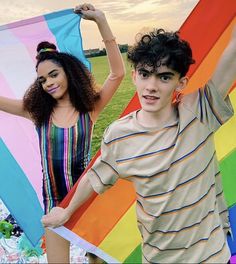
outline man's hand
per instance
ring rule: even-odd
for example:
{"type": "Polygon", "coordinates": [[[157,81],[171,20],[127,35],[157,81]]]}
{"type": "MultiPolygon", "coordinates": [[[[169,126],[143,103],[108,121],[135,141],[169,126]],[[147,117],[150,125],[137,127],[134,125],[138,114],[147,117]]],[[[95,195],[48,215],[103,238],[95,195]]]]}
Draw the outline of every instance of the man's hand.
{"type": "Polygon", "coordinates": [[[69,220],[70,216],[70,215],[66,209],[59,207],[54,207],[48,214],[43,216],[41,220],[42,223],[44,227],[51,227],[53,228],[61,226],[69,220]]]}

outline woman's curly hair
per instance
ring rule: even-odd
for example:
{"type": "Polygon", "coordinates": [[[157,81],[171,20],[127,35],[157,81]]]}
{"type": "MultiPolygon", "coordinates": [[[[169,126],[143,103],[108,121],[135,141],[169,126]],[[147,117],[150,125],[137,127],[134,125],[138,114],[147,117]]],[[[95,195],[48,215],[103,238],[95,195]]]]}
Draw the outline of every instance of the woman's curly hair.
{"type": "Polygon", "coordinates": [[[134,67],[135,69],[139,66],[143,66],[147,65],[152,67],[155,69],[160,66],[160,62],[163,66],[163,61],[166,66],[179,73],[181,77],[185,76],[188,71],[190,65],[196,62],[194,60],[192,57],[192,51],[188,42],[179,38],[179,32],[167,32],[162,29],[157,29],[147,34],[141,35],[141,38],[137,41],[135,45],[129,49],[127,55],[128,59],[134,67]]]}
{"type": "MultiPolygon", "coordinates": [[[[36,67],[36,71],[39,64],[44,61],[49,60],[56,64],[60,67],[62,67],[67,77],[68,85],[68,91],[71,102],[77,111],[82,112],[88,112],[94,110],[95,103],[100,97],[99,93],[96,91],[96,87],[95,83],[91,74],[84,64],[73,55],[62,52],[58,52],[55,45],[51,43],[45,41],[38,44],[37,50],[38,54],[36,58],[37,60],[36,67]]],[[[37,126],[41,126],[45,121],[49,119],[54,107],[56,106],[57,102],[53,97],[44,91],[40,82],[36,79],[26,92],[23,98],[24,107],[30,114],[34,121],[37,126]]]]}

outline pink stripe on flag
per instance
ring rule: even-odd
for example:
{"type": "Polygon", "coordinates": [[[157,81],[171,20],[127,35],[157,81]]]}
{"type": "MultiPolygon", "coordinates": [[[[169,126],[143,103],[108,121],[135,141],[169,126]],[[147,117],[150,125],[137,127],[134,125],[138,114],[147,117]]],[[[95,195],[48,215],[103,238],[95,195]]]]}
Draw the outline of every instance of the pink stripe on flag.
{"type": "Polygon", "coordinates": [[[47,22],[44,17],[45,16],[40,16],[30,20],[30,23],[25,24],[24,27],[20,26],[22,24],[22,20],[18,27],[17,24],[9,30],[16,38],[18,38],[21,43],[25,46],[33,60],[34,62],[35,60],[37,44],[42,41],[48,41],[53,43],[57,45],[56,40],[54,36],[48,27],[47,22]]]}
{"type": "MultiPolygon", "coordinates": [[[[23,118],[0,112],[0,118],[1,122],[0,129],[0,133],[1,137],[16,160],[28,178],[36,192],[41,204],[42,204],[42,172],[38,147],[38,141],[35,129],[33,124],[29,121],[23,118]],[[12,140],[13,134],[14,136],[14,140],[12,140]]],[[[11,98],[15,98],[5,79],[0,72],[0,95],[11,98]]]]}

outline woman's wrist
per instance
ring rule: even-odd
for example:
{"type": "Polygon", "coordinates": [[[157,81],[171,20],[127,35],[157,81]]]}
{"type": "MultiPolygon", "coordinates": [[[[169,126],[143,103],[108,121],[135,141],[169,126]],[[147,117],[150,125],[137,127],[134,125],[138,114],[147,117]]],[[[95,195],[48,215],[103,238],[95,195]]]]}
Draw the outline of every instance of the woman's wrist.
{"type": "Polygon", "coordinates": [[[104,15],[104,18],[100,18],[98,22],[97,20],[97,25],[100,31],[100,32],[102,39],[102,40],[105,44],[110,42],[114,42],[116,38],[113,35],[109,25],[104,15]]]}
{"type": "Polygon", "coordinates": [[[105,43],[109,43],[117,41],[116,40],[116,39],[113,35],[111,38],[103,39],[101,40],[105,43]]]}
{"type": "Polygon", "coordinates": [[[95,18],[95,22],[99,25],[101,26],[105,24],[104,23],[106,24],[107,22],[105,14],[102,12],[95,18]]]}

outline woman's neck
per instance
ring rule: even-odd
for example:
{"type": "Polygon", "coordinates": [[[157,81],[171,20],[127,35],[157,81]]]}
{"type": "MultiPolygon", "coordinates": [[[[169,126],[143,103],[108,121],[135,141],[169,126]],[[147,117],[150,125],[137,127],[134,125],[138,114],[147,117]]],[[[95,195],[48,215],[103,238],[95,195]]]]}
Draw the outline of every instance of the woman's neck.
{"type": "Polygon", "coordinates": [[[63,107],[73,107],[73,106],[70,100],[68,99],[70,98],[63,99],[65,98],[58,100],[57,101],[56,107],[60,108],[63,107]]]}

